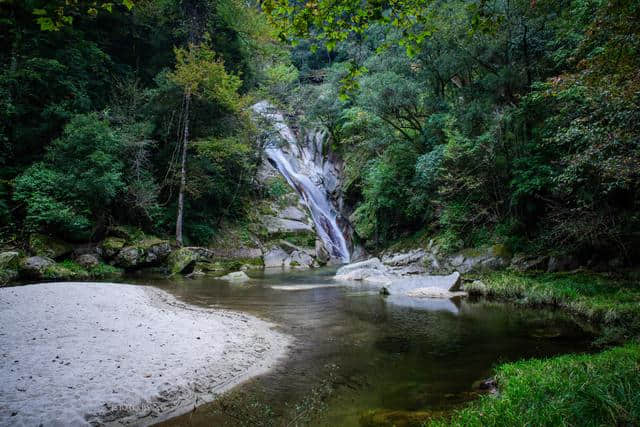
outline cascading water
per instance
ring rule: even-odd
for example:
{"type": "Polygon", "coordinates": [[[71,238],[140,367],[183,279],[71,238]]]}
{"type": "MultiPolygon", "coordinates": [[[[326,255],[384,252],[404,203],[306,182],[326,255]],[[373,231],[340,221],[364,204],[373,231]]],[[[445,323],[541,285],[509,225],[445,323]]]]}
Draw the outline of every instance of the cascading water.
{"type": "Polygon", "coordinates": [[[345,237],[337,222],[338,214],[329,199],[326,189],[322,184],[324,172],[322,165],[318,160],[318,147],[314,146],[312,151],[307,147],[298,145],[296,137],[285,122],[282,114],[266,101],[261,101],[252,107],[254,111],[273,125],[279,136],[270,138],[265,147],[265,154],[283,176],[291,187],[295,189],[302,198],[309,210],[316,227],[317,233],[323,242],[330,255],[341,262],[349,262],[350,254],[345,237]]]}

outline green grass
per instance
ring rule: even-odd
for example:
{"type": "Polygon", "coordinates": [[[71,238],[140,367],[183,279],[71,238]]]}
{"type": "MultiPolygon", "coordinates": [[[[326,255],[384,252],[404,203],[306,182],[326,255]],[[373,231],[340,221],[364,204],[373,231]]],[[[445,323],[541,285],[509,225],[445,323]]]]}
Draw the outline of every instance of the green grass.
{"type": "Polygon", "coordinates": [[[479,277],[484,286],[472,283],[465,285],[465,289],[471,294],[483,295],[493,299],[510,300],[533,306],[549,305],[559,307],[592,321],[601,323],[606,327],[614,327],[623,333],[622,339],[625,340],[640,336],[640,280],[629,276],[617,278],[609,276],[590,273],[553,273],[529,275],[506,271],[488,273],[479,277]]]}
{"type": "Polygon", "coordinates": [[[447,425],[466,426],[567,426],[640,425],[640,346],[635,342],[594,355],[568,355],[542,360],[531,360],[501,365],[497,370],[496,375],[500,392],[499,396],[484,396],[466,408],[454,412],[450,418],[434,420],[426,425],[433,426],[447,425]]]}

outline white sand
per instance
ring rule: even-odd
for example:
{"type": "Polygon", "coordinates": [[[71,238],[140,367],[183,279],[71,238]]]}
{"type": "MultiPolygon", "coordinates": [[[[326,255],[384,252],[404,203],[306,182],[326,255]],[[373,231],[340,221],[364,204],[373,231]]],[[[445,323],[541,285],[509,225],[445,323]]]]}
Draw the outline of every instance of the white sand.
{"type": "Polygon", "coordinates": [[[52,283],[0,289],[0,425],[82,425],[99,423],[147,425],[187,411],[252,376],[266,372],[284,355],[290,342],[289,337],[273,330],[273,325],[248,315],[228,311],[203,309],[181,303],[168,294],[155,288],[117,284],[81,283],[52,283]]]}

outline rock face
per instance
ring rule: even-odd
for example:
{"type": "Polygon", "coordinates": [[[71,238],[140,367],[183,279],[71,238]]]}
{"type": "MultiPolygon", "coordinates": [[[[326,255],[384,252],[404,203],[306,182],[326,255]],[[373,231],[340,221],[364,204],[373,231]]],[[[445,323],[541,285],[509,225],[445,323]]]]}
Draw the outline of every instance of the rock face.
{"type": "Polygon", "coordinates": [[[244,282],[250,280],[250,278],[243,271],[240,271],[236,272],[232,272],[220,277],[221,280],[226,280],[232,282],[237,282],[235,283],[244,282]]]}
{"type": "Polygon", "coordinates": [[[37,233],[35,233],[30,235],[29,240],[29,249],[33,255],[57,259],[69,254],[72,252],[73,248],[70,244],[56,238],[37,233]]]}
{"type": "Polygon", "coordinates": [[[36,279],[40,279],[45,278],[45,274],[48,268],[52,267],[56,263],[51,258],[40,256],[34,256],[23,259],[20,264],[20,273],[24,276],[28,278],[36,279]]]}
{"type": "Polygon", "coordinates": [[[310,224],[297,220],[293,220],[284,218],[280,218],[272,216],[263,216],[262,221],[263,225],[266,227],[268,234],[272,235],[277,234],[296,234],[300,233],[303,234],[309,232],[313,232],[313,228],[310,224]]]}
{"type": "Polygon", "coordinates": [[[385,254],[382,258],[382,262],[393,272],[400,275],[429,273],[434,274],[445,274],[457,271],[463,274],[507,267],[511,261],[511,256],[502,245],[495,245],[482,248],[464,250],[454,254],[442,254],[437,246],[432,241],[427,248],[410,250],[405,252],[385,254]]]}

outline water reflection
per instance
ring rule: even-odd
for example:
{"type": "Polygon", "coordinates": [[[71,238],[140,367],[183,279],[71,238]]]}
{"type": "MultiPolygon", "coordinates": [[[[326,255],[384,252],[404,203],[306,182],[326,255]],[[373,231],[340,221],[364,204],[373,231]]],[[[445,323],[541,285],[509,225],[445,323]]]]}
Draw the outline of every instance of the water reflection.
{"type": "MultiPolygon", "coordinates": [[[[330,375],[333,392],[327,399],[325,409],[313,418],[312,425],[357,425],[373,411],[433,411],[446,410],[472,397],[472,383],[490,375],[493,367],[500,362],[589,350],[591,336],[570,318],[560,313],[464,299],[446,300],[418,300],[379,296],[375,290],[356,285],[338,286],[332,281],[333,269],[308,272],[249,272],[253,280],[244,284],[232,284],[209,278],[170,280],[146,277],[133,280],[165,289],[184,301],[198,305],[245,311],[275,323],[285,332],[296,338],[288,358],[270,373],[241,387],[249,393],[261,391],[261,399],[272,409],[274,418],[291,416],[294,407],[330,375]]],[[[206,405],[191,415],[169,421],[170,425],[237,425],[237,420],[223,416],[206,405]]]]}

